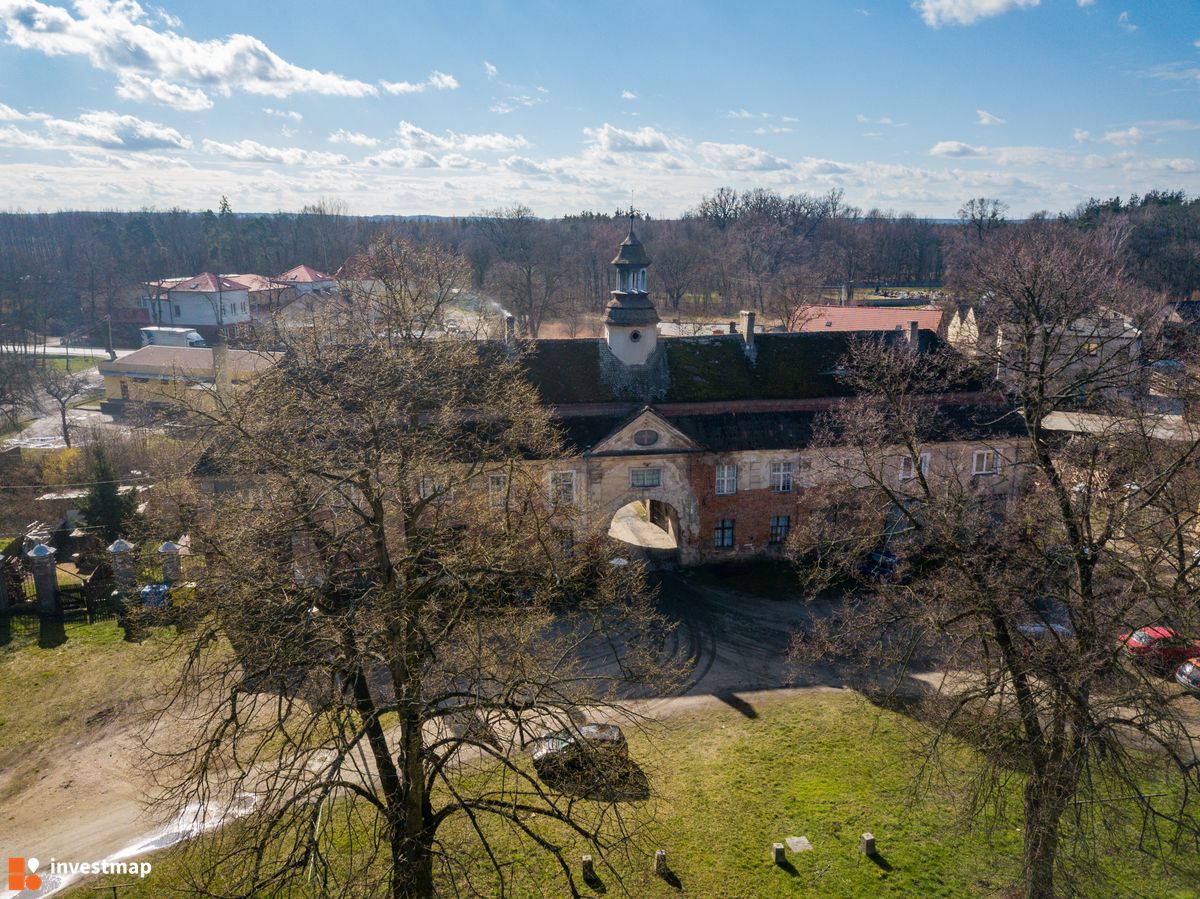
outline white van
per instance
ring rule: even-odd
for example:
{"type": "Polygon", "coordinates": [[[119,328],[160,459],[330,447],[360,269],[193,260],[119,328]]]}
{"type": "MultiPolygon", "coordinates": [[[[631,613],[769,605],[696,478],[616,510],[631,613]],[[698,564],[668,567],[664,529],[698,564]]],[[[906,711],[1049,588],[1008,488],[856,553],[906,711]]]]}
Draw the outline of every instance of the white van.
{"type": "Polygon", "coordinates": [[[192,329],[175,327],[147,327],[140,329],[142,346],[157,345],[195,347],[207,347],[205,340],[198,332],[192,329]]]}

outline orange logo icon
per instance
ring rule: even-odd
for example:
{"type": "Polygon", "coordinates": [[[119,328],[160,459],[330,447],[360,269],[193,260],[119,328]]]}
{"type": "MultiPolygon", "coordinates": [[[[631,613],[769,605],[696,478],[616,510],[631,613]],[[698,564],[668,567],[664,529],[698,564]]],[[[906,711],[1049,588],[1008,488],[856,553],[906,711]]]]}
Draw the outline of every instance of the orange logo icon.
{"type": "Polygon", "coordinates": [[[27,858],[9,857],[8,862],[8,889],[16,891],[26,890],[33,891],[40,889],[42,882],[40,877],[35,873],[39,865],[39,860],[35,858],[27,858]]]}

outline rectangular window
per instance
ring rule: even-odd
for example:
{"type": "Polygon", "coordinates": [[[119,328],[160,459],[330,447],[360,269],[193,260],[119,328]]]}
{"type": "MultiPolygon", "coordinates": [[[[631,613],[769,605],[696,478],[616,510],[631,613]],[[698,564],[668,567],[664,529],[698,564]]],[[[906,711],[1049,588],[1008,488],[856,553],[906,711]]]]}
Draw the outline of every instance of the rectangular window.
{"type": "Polygon", "coordinates": [[[994,475],[1000,471],[1000,454],[993,450],[976,450],[973,455],[972,470],[972,476],[994,475]]]}
{"type": "Polygon", "coordinates": [[[659,468],[639,468],[630,470],[630,484],[631,488],[652,488],[661,486],[661,478],[662,470],[659,468]]]}
{"type": "Polygon", "coordinates": [[[714,530],[714,546],[717,548],[730,548],[734,546],[734,531],[735,523],[734,519],[721,519],[716,522],[714,530]]]}
{"type": "Polygon", "coordinates": [[[717,495],[728,495],[736,493],[737,487],[737,466],[734,464],[718,464],[716,467],[716,476],[715,491],[717,495]]]}
{"type": "Polygon", "coordinates": [[[785,515],[783,516],[773,516],[770,521],[770,543],[775,544],[782,544],[786,542],[790,529],[790,516],[785,515]]]}
{"type": "Polygon", "coordinates": [[[771,465],[771,488],[773,492],[783,493],[792,491],[792,483],[794,467],[792,462],[773,462],[771,465]]]}
{"type": "Polygon", "coordinates": [[[574,504],[576,500],[575,483],[575,470],[555,471],[549,473],[549,499],[551,504],[556,506],[562,504],[574,504]]]}
{"type": "Polygon", "coordinates": [[[506,504],[508,488],[508,479],[506,474],[500,473],[489,474],[488,489],[489,501],[492,507],[502,507],[506,504]]]}
{"type": "MultiPolygon", "coordinates": [[[[899,480],[902,482],[914,479],[917,475],[917,471],[914,467],[912,456],[905,456],[900,459],[899,470],[899,480]]],[[[919,470],[921,475],[927,475],[930,459],[930,453],[924,452],[919,454],[919,470]]]]}
{"type": "Polygon", "coordinates": [[[434,478],[428,476],[424,476],[419,479],[418,486],[418,496],[423,500],[433,497],[437,491],[437,486],[434,478]]]}
{"type": "Polygon", "coordinates": [[[177,304],[174,304],[174,311],[176,317],[182,317],[181,307],[177,304]]]}

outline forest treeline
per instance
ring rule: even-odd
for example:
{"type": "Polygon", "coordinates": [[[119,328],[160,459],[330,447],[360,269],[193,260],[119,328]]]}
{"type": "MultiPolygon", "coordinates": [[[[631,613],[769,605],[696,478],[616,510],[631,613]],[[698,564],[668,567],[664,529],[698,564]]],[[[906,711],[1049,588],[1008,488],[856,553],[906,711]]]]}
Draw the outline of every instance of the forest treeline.
{"type": "MultiPolygon", "coordinates": [[[[461,252],[470,262],[476,288],[513,314],[520,332],[535,336],[548,321],[563,322],[570,334],[604,306],[610,286],[609,260],[628,227],[627,213],[583,213],[543,220],[521,205],[458,218],[350,216],[340,201],[322,201],[296,213],[238,214],[224,197],[215,211],[0,213],[0,344],[25,333],[64,334],[88,329],[117,307],[136,304],[140,283],[153,278],[191,275],[203,271],[276,275],[302,262],[332,273],[388,228],[416,244],[436,243],[461,252]]],[[[1001,201],[983,198],[967,200],[953,222],[851,207],[840,191],[787,196],[765,189],[742,191],[724,188],[704,197],[679,220],[653,220],[635,211],[638,231],[654,258],[649,277],[663,318],[697,314],[724,315],[749,307],[780,324],[793,322],[797,305],[819,299],[823,287],[846,284],[940,285],[953,253],[1005,225],[1007,209],[1001,201]]],[[[1176,299],[1200,290],[1200,199],[1177,191],[1153,191],[1142,196],[1090,200],[1059,217],[1086,231],[1106,226],[1122,237],[1127,270],[1145,287],[1176,299]]]]}

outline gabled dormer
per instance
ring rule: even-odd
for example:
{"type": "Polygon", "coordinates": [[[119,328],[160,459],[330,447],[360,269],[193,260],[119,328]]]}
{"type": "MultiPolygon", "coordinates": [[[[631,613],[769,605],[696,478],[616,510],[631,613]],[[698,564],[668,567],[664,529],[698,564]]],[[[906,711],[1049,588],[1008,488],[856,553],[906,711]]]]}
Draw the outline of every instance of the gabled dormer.
{"type": "Polygon", "coordinates": [[[591,455],[604,454],[608,455],[641,453],[690,452],[702,449],[697,443],[649,407],[645,407],[638,413],[592,447],[591,455]]]}

